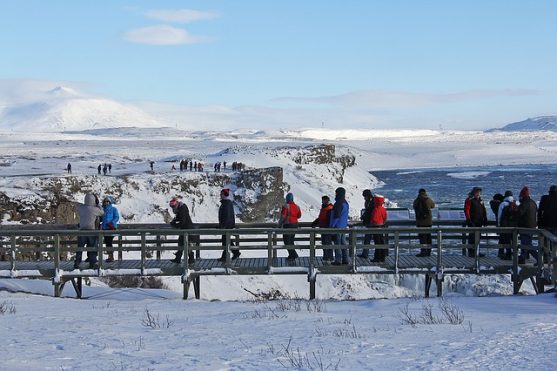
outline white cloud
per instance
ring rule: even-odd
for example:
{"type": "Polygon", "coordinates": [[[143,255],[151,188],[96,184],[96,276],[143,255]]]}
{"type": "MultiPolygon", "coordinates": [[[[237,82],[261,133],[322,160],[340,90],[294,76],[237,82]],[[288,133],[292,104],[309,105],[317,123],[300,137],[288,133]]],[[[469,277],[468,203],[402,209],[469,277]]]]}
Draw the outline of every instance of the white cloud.
{"type": "Polygon", "coordinates": [[[157,26],[152,26],[134,29],[129,31],[124,34],[124,39],[130,42],[153,45],[168,45],[191,44],[202,43],[212,41],[212,38],[201,36],[191,35],[187,30],[167,25],[155,25],[157,26]]]}
{"type": "Polygon", "coordinates": [[[191,10],[192,9],[185,9],[167,10],[163,9],[161,10],[150,10],[144,14],[146,18],[167,22],[188,23],[196,21],[213,19],[219,17],[221,14],[214,12],[191,10]]]}

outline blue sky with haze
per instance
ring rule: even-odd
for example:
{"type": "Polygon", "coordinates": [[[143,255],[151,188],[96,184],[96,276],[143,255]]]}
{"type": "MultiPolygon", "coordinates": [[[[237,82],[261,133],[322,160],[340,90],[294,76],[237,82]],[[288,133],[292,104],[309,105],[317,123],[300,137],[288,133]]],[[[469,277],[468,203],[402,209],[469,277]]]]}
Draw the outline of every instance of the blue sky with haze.
{"type": "Polygon", "coordinates": [[[255,126],[309,127],[313,126],[373,128],[400,127],[448,128],[457,129],[492,127],[533,116],[557,114],[557,47],[557,1],[402,1],[326,1],[306,0],[260,1],[256,0],[212,1],[53,1],[5,0],[0,2],[0,79],[47,80],[85,85],[89,93],[144,105],[151,113],[163,115],[171,111],[175,117],[193,113],[211,120],[226,120],[225,111],[240,125],[255,126]]]}

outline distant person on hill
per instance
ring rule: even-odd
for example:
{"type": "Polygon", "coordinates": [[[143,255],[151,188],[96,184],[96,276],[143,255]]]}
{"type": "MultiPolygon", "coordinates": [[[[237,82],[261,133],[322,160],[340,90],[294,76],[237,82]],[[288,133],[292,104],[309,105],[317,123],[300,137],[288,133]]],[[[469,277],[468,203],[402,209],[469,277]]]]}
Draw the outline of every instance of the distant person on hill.
{"type": "Polygon", "coordinates": [[[226,161],[223,161],[223,167],[226,172],[226,168],[227,162],[226,161]]]}
{"type": "MultiPolygon", "coordinates": [[[[103,198],[102,205],[104,213],[102,218],[101,225],[102,230],[113,230],[117,229],[119,220],[119,213],[116,207],[114,207],[114,201],[111,196],[107,196],[103,198]]],[[[104,241],[105,247],[112,248],[114,236],[112,235],[104,235],[104,241]]],[[[105,262],[114,262],[114,254],[112,250],[107,252],[108,257],[105,262]]]]}
{"type": "MultiPolygon", "coordinates": [[[[98,199],[93,193],[86,193],[84,200],[84,204],[76,203],[75,210],[79,217],[79,230],[89,230],[93,231],[97,229],[96,221],[98,217],[102,217],[104,213],[102,209],[98,204],[98,199]]],[[[74,263],[74,269],[78,269],[82,259],[82,252],[78,249],[86,246],[89,248],[95,248],[95,250],[87,252],[90,270],[97,267],[97,235],[93,233],[94,234],[83,236],[78,236],[77,246],[78,246],[74,263]]]]}
{"type": "MultiPolygon", "coordinates": [[[[466,225],[469,227],[481,227],[487,225],[487,212],[483,201],[481,198],[481,193],[482,189],[479,187],[473,187],[472,191],[469,194],[464,204],[464,211],[466,218],[466,225]]],[[[475,240],[475,232],[470,232],[468,238],[468,244],[473,245],[480,242],[475,240]]],[[[475,257],[475,248],[468,248],[468,257],[475,257]]],[[[480,257],[484,255],[481,253],[480,257]]]]}
{"type": "MultiPolygon", "coordinates": [[[[518,228],[531,228],[535,229],[537,226],[537,205],[530,197],[529,188],[525,185],[520,192],[519,196],[518,217],[518,228]]],[[[531,251],[524,249],[532,246],[532,235],[528,233],[520,233],[520,241],[521,253],[519,257],[519,264],[524,264],[531,254],[536,261],[539,254],[535,251],[531,251]]]]}
{"type": "MultiPolygon", "coordinates": [[[[172,227],[180,229],[194,229],[193,223],[191,219],[187,205],[178,198],[174,197],[170,200],[169,204],[175,216],[170,223],[172,227]]],[[[171,262],[179,264],[183,255],[184,237],[181,233],[178,239],[178,249],[175,254],[175,259],[172,259],[171,262]]],[[[195,258],[193,250],[190,249],[188,255],[188,262],[193,263],[195,258]]],[[[188,240],[191,243],[194,239],[192,238],[188,240]]]]}
{"type": "Polygon", "coordinates": [[[97,168],[98,172],[98,176],[99,175],[101,174],[102,166],[100,163],[97,168]]]}
{"type": "MultiPolygon", "coordinates": [[[[220,195],[220,200],[221,204],[219,208],[218,214],[219,226],[220,229],[235,229],[235,216],[233,203],[229,196],[231,196],[230,189],[226,188],[221,190],[220,195]]],[[[233,252],[232,259],[238,259],[241,254],[237,248],[231,251],[233,252]]],[[[222,262],[226,262],[226,248],[222,253],[220,260],[222,262]]],[[[224,233],[222,236],[222,246],[227,246],[227,239],[224,233]]],[[[230,240],[230,246],[234,245],[232,240],[230,240]]]]}
{"type": "Polygon", "coordinates": [[[111,170],[112,166],[110,162],[108,165],[108,172],[111,173],[111,170]]]}
{"type": "Polygon", "coordinates": [[[105,163],[103,167],[103,174],[106,176],[107,175],[108,167],[106,163],[105,163]]]}
{"type": "Polygon", "coordinates": [[[68,162],[67,167],[66,169],[68,174],[71,174],[72,172],[72,167],[70,162],[69,164],[68,162]]]}
{"type": "MultiPolygon", "coordinates": [[[[364,228],[371,228],[371,214],[374,206],[373,199],[373,195],[370,189],[365,189],[362,193],[364,200],[364,209],[362,210],[360,220],[361,218],[364,228]]],[[[366,245],[370,245],[372,238],[372,234],[365,234],[363,244],[366,245]]],[[[369,248],[363,248],[362,253],[358,256],[365,259],[369,258],[369,248]]]]}
{"type": "MultiPolygon", "coordinates": [[[[328,228],[330,224],[330,219],[333,206],[330,202],[329,196],[325,195],[322,198],[322,203],[319,215],[317,219],[312,222],[312,227],[328,228]]],[[[324,246],[328,246],[332,245],[332,241],[333,235],[329,234],[321,233],[321,244],[324,246]]],[[[327,262],[332,262],[334,259],[333,254],[334,254],[332,249],[323,249],[323,260],[327,262]]]]}
{"type": "Polygon", "coordinates": [[[154,161],[149,161],[150,169],[152,171],[154,171],[154,161]]]}
{"type": "Polygon", "coordinates": [[[551,185],[548,194],[542,196],[539,204],[538,215],[538,227],[546,229],[552,233],[557,235],[557,185],[551,185]]]}
{"type": "MultiPolygon", "coordinates": [[[[505,193],[503,202],[499,206],[498,212],[497,214],[498,226],[503,227],[518,227],[518,206],[514,200],[512,192],[508,190],[505,193]]],[[[510,248],[500,248],[498,251],[498,257],[504,260],[512,260],[512,249],[510,248]]],[[[513,233],[501,233],[499,239],[499,245],[511,245],[513,233]]]]}
{"type": "MultiPolygon", "coordinates": [[[[285,198],[285,202],[286,201],[281,210],[281,218],[279,224],[280,227],[287,229],[293,229],[298,228],[298,221],[302,214],[300,209],[298,205],[294,203],[294,197],[292,193],[288,193],[285,198]]],[[[295,245],[295,233],[283,233],[283,241],[284,245],[291,246],[295,245]]],[[[293,260],[299,257],[296,250],[291,248],[292,249],[288,249],[288,260],[293,260]]]]}
{"type": "MultiPolygon", "coordinates": [[[[345,229],[348,227],[349,205],[345,198],[346,196],[346,190],[342,187],[340,187],[335,190],[335,202],[331,213],[330,224],[331,228],[345,229]]],[[[349,264],[348,257],[348,252],[346,248],[342,247],[347,245],[346,238],[346,233],[341,231],[335,235],[333,241],[335,245],[340,246],[334,250],[335,254],[335,259],[333,265],[349,264]]]]}
{"type": "MultiPolygon", "coordinates": [[[[426,189],[420,188],[417,197],[413,203],[413,208],[415,212],[416,227],[431,228],[433,219],[431,210],[435,207],[435,203],[428,195],[426,189]]],[[[419,241],[422,246],[419,254],[415,255],[418,257],[424,257],[431,256],[431,252],[432,238],[431,233],[419,233],[419,241]]]]}
{"type": "Polygon", "coordinates": [[[192,171],[193,167],[193,162],[194,161],[190,160],[189,165],[189,170],[192,171]]]}

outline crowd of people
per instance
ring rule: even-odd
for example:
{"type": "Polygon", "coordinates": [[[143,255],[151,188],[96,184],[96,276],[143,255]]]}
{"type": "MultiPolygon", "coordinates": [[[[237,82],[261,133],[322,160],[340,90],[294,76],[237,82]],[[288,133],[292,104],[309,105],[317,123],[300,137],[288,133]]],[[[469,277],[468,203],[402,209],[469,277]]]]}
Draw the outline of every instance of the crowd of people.
{"type": "MultiPolygon", "coordinates": [[[[557,233],[557,185],[552,185],[547,195],[542,196],[539,206],[531,199],[528,187],[523,187],[519,193],[518,202],[513,197],[513,192],[508,190],[503,194],[495,194],[489,204],[496,218],[496,225],[501,227],[544,228],[553,233],[557,233]]],[[[349,264],[349,251],[344,230],[349,227],[349,204],[346,199],[346,191],[342,186],[335,190],[334,202],[326,195],[322,196],[320,212],[311,225],[318,228],[339,229],[338,233],[321,233],[321,245],[332,247],[323,249],[323,260],[333,265],[342,265],[349,264]]],[[[76,211],[79,215],[79,227],[83,230],[101,229],[106,230],[117,229],[119,214],[110,195],[104,198],[101,206],[97,197],[91,193],[87,193],[83,204],[77,204],[76,211]]],[[[283,236],[283,243],[287,249],[289,262],[298,258],[295,246],[295,236],[302,213],[300,207],[295,203],[293,193],[287,193],[280,214],[279,227],[285,229],[283,236]]],[[[388,214],[384,204],[386,198],[367,189],[362,192],[363,206],[360,219],[363,226],[369,229],[386,227],[388,220],[388,214]]],[[[467,227],[482,227],[488,224],[486,208],[481,196],[482,189],[474,186],[463,203],[467,227]]],[[[430,228],[433,224],[432,210],[436,204],[422,187],[413,202],[413,208],[417,227],[430,228]]],[[[227,187],[220,191],[220,206],[218,212],[219,229],[232,229],[236,228],[232,193],[227,187]]],[[[187,206],[180,197],[173,197],[168,203],[175,216],[170,223],[172,227],[186,230],[195,228],[187,206]]],[[[376,247],[371,262],[384,262],[390,251],[386,247],[386,236],[381,233],[366,233],[364,237],[363,245],[383,245],[376,247]]],[[[531,254],[537,260],[537,253],[528,249],[532,244],[532,235],[527,233],[519,233],[521,252],[518,263],[523,264],[531,254]]],[[[416,257],[427,257],[431,255],[432,247],[432,233],[425,232],[417,234],[421,248],[416,257]]],[[[232,261],[240,257],[241,253],[227,234],[222,234],[222,246],[225,247],[219,260],[226,261],[226,246],[230,247],[232,261]]],[[[78,247],[92,247],[97,245],[96,236],[79,236],[78,247]]],[[[181,262],[185,236],[180,235],[178,241],[179,248],[171,262],[177,263],[181,262]]],[[[498,257],[502,259],[512,259],[511,248],[499,248],[498,257]]],[[[511,242],[512,234],[500,233],[499,244],[508,246],[511,242]]],[[[88,251],[88,261],[93,268],[97,262],[97,251],[88,251]]],[[[476,245],[476,232],[471,232],[467,238],[468,245],[476,245]]],[[[359,258],[369,259],[369,248],[363,248],[359,258]]],[[[476,249],[470,248],[462,253],[475,258],[476,249]]],[[[104,244],[111,248],[113,236],[105,236],[104,244]]],[[[78,251],[75,261],[75,268],[79,267],[82,253],[78,251]]],[[[199,236],[190,236],[190,243],[199,243],[199,236]]],[[[189,262],[193,262],[195,257],[191,249],[188,258],[189,262]]],[[[110,252],[107,261],[113,261],[113,256],[110,252]]]]}

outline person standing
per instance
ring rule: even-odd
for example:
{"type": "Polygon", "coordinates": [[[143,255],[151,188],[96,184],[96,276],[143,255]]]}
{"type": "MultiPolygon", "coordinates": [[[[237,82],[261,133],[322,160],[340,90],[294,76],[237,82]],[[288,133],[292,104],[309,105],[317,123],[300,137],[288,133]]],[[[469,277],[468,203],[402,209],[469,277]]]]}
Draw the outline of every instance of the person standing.
{"type": "MultiPolygon", "coordinates": [[[[219,226],[220,229],[235,229],[235,216],[233,203],[230,197],[230,189],[226,188],[221,190],[220,195],[220,200],[221,204],[219,208],[218,214],[219,226]]],[[[238,258],[241,254],[239,250],[235,249],[234,248],[232,258],[233,260],[238,258]]],[[[226,261],[226,250],[227,249],[223,250],[221,258],[219,259],[222,263],[226,261]]],[[[222,246],[226,246],[227,242],[226,236],[224,233],[222,236],[222,246]]],[[[230,245],[233,246],[233,243],[230,239],[230,245]]]]}
{"type": "Polygon", "coordinates": [[[108,167],[106,163],[105,163],[102,170],[103,170],[103,175],[107,176],[105,175],[107,175],[108,167]]]}
{"type": "MultiPolygon", "coordinates": [[[[479,187],[474,187],[465,201],[464,207],[464,211],[466,219],[466,225],[469,227],[481,227],[487,225],[487,214],[485,206],[481,196],[482,189],[479,187]]],[[[468,238],[468,244],[474,245],[480,241],[475,241],[475,232],[470,232],[468,238]]],[[[468,257],[475,257],[475,248],[468,248],[468,257]]],[[[480,257],[484,255],[481,253],[480,257]]]]}
{"type": "MultiPolygon", "coordinates": [[[[298,221],[302,214],[300,209],[298,205],[294,201],[294,197],[292,193],[287,193],[285,200],[286,201],[281,210],[281,217],[279,225],[285,229],[294,229],[298,228],[298,221]]],[[[284,245],[289,246],[293,246],[295,243],[295,233],[283,233],[283,241],[284,245]]],[[[295,249],[291,248],[288,251],[288,260],[293,260],[299,257],[295,249]]]]}
{"type": "MultiPolygon", "coordinates": [[[[491,209],[495,217],[496,226],[497,225],[499,225],[498,218],[498,212],[500,204],[504,201],[505,196],[500,193],[496,193],[492,198],[489,203],[491,209]]],[[[512,191],[511,194],[512,196],[512,191]]]]}
{"type": "Polygon", "coordinates": [[[71,174],[72,172],[72,167],[70,162],[69,164],[68,162],[67,167],[66,169],[68,174],[71,174]]]}
{"type": "MultiPolygon", "coordinates": [[[[312,223],[312,227],[329,228],[331,213],[333,206],[330,202],[329,196],[325,195],[322,198],[322,203],[319,215],[312,223]]],[[[321,242],[322,246],[328,246],[332,245],[332,241],[333,235],[329,234],[321,234],[321,242]]],[[[329,262],[334,261],[333,254],[334,254],[332,249],[323,249],[323,260],[329,262]]]]}
{"type": "MultiPolygon", "coordinates": [[[[346,190],[342,187],[338,187],[335,191],[335,203],[332,209],[329,228],[346,229],[348,225],[349,205],[345,198],[346,196],[346,190]]],[[[335,234],[333,241],[335,245],[339,247],[334,250],[335,254],[335,259],[332,264],[335,265],[348,264],[348,249],[340,247],[347,245],[346,238],[346,234],[342,232],[335,234]]]]}
{"type": "MultiPolygon", "coordinates": [[[[518,227],[518,207],[514,199],[511,191],[506,191],[503,202],[499,205],[499,209],[497,215],[498,226],[503,227],[518,227]]],[[[512,248],[500,248],[498,251],[498,257],[504,260],[512,260],[512,248]]],[[[499,239],[499,245],[511,245],[513,233],[501,233],[499,239]]]]}
{"type": "MultiPolygon", "coordinates": [[[[370,224],[371,228],[384,228],[387,221],[387,212],[384,206],[384,197],[376,194],[373,198],[374,206],[372,211],[371,216],[370,224]]],[[[371,262],[384,262],[386,257],[388,254],[388,248],[384,248],[380,249],[376,248],[374,250],[374,257],[371,262]]],[[[385,235],[382,233],[373,233],[374,245],[385,245],[386,243],[385,235]]]]}
{"type": "MultiPolygon", "coordinates": [[[[361,219],[365,228],[371,228],[371,216],[373,209],[374,205],[373,200],[373,195],[371,190],[367,189],[362,192],[362,196],[364,197],[364,208],[362,211],[361,219]]],[[[372,238],[372,234],[365,234],[363,244],[366,245],[370,245],[372,238]]],[[[369,257],[369,248],[363,248],[360,257],[366,259],[369,257]]]]}
{"type": "Polygon", "coordinates": [[[97,168],[98,174],[99,176],[101,173],[101,171],[102,167],[100,163],[97,168]]]}
{"type": "Polygon", "coordinates": [[[108,172],[111,173],[111,170],[112,166],[110,162],[108,165],[108,172]]]}
{"type": "MultiPolygon", "coordinates": [[[[416,226],[424,228],[432,228],[432,214],[431,210],[436,207],[434,201],[428,196],[427,191],[423,188],[419,189],[417,198],[413,201],[413,208],[415,212],[416,226]]],[[[431,252],[432,238],[431,233],[421,233],[418,235],[419,241],[422,246],[419,253],[415,256],[420,257],[424,257],[431,256],[431,252]]]]}
{"type": "MultiPolygon", "coordinates": [[[[107,196],[103,198],[102,205],[104,213],[102,218],[101,225],[102,230],[113,230],[117,229],[119,220],[119,213],[117,209],[114,205],[114,201],[111,196],[107,196]]],[[[113,244],[114,236],[112,235],[104,235],[104,241],[105,247],[113,248],[113,244]]],[[[105,262],[114,262],[114,254],[112,250],[107,252],[108,257],[105,262]]]]}
{"type": "MultiPolygon", "coordinates": [[[[97,229],[97,218],[103,216],[104,212],[98,204],[98,199],[93,193],[86,193],[84,200],[84,204],[76,203],[75,210],[79,217],[79,230],[89,230],[93,231],[97,229]]],[[[74,264],[74,269],[78,269],[82,259],[82,252],[78,249],[86,246],[89,248],[97,248],[97,236],[93,234],[91,235],[80,235],[77,242],[78,250],[76,253],[74,264]]],[[[89,268],[92,269],[97,266],[97,250],[93,251],[87,251],[87,253],[89,264],[89,268]]]]}
{"type": "MultiPolygon", "coordinates": [[[[180,229],[193,229],[193,223],[191,219],[187,205],[181,201],[178,197],[174,197],[170,200],[169,204],[175,216],[170,223],[172,227],[180,229]]],[[[179,264],[181,260],[183,254],[184,238],[183,234],[180,234],[178,240],[178,245],[179,249],[175,253],[175,259],[172,259],[171,262],[179,264]]],[[[194,255],[193,250],[190,249],[188,256],[188,263],[194,263],[194,255]]]]}
{"type": "MultiPolygon", "coordinates": [[[[537,226],[537,205],[530,197],[529,188],[525,185],[520,192],[519,196],[518,217],[518,228],[530,228],[535,229],[537,226]]],[[[536,261],[539,254],[535,251],[530,251],[522,248],[527,248],[533,246],[532,241],[532,235],[528,233],[520,233],[520,239],[521,253],[519,257],[519,264],[524,264],[531,254],[536,261]]]]}
{"type": "Polygon", "coordinates": [[[546,229],[552,233],[557,235],[557,185],[551,185],[548,194],[542,196],[540,202],[538,212],[538,227],[546,229]]]}

